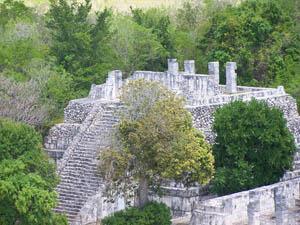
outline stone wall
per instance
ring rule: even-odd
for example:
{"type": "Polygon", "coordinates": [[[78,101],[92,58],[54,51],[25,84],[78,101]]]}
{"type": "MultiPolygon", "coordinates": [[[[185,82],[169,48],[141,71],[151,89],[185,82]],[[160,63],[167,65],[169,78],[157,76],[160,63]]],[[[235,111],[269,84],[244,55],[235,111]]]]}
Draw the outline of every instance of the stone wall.
{"type": "Polygon", "coordinates": [[[86,99],[78,99],[70,101],[67,107],[65,108],[64,113],[64,123],[77,123],[81,124],[86,118],[91,110],[94,104],[94,101],[84,98],[86,99]]]}
{"type": "Polygon", "coordinates": [[[72,142],[80,127],[80,124],[70,123],[61,123],[63,124],[58,124],[51,128],[49,132],[47,137],[45,139],[44,145],[46,149],[51,150],[66,150],[70,143],[72,142]]]}
{"type": "Polygon", "coordinates": [[[260,221],[263,216],[267,216],[270,220],[275,219],[277,225],[296,225],[295,221],[293,220],[295,216],[294,211],[296,207],[296,202],[300,197],[300,177],[292,180],[286,181],[263,187],[233,194],[200,202],[194,211],[189,225],[211,225],[209,224],[220,225],[247,224],[251,225],[262,224],[260,221]]]}
{"type": "Polygon", "coordinates": [[[80,124],[76,124],[72,123],[68,124],[69,123],[61,123],[63,124],[58,124],[51,128],[47,136],[44,141],[44,146],[49,156],[54,159],[54,161],[58,164],[59,164],[59,160],[62,158],[65,151],[69,146],[72,142],[74,138],[77,134],[80,127],[80,124]]]}
{"type": "Polygon", "coordinates": [[[94,195],[90,197],[82,208],[77,216],[73,225],[82,225],[95,224],[99,224],[102,218],[103,218],[117,211],[119,211],[125,209],[125,203],[124,199],[120,198],[116,199],[116,201],[112,203],[113,202],[108,202],[104,196],[103,197],[103,192],[104,186],[102,186],[96,195],[94,195]]]}
{"type": "Polygon", "coordinates": [[[209,198],[207,197],[212,197],[208,192],[208,187],[199,187],[201,186],[187,188],[181,185],[179,185],[179,187],[172,185],[168,185],[170,186],[163,186],[161,192],[162,190],[162,195],[160,196],[152,194],[148,197],[152,200],[165,203],[171,210],[173,217],[181,217],[185,216],[190,215],[193,208],[195,204],[202,200],[209,198]]]}
{"type": "MultiPolygon", "coordinates": [[[[271,107],[275,107],[279,109],[283,112],[290,130],[294,135],[296,141],[300,139],[300,118],[297,109],[297,105],[295,100],[290,95],[286,94],[280,90],[276,89],[275,90],[259,91],[250,93],[242,94],[237,94],[232,98],[232,102],[233,100],[240,99],[244,101],[248,101],[252,99],[252,97],[259,100],[264,101],[271,107]]],[[[206,104],[192,107],[187,105],[187,108],[191,113],[193,117],[193,123],[195,127],[204,132],[207,137],[207,141],[213,142],[214,135],[212,132],[213,116],[216,110],[224,105],[229,103],[229,98],[221,99],[218,103],[212,104],[206,104]]]]}

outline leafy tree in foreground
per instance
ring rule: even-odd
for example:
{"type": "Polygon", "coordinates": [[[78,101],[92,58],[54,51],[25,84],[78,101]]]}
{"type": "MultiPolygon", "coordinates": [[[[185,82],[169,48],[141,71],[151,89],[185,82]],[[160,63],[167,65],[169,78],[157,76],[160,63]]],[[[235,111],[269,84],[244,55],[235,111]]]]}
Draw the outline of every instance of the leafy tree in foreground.
{"type": "Polygon", "coordinates": [[[237,101],[218,109],[215,114],[215,119],[213,129],[217,135],[216,142],[213,147],[213,152],[216,162],[216,175],[214,181],[214,190],[220,194],[227,194],[277,182],[284,172],[291,167],[295,148],[294,138],[288,129],[283,114],[279,109],[273,108],[269,108],[266,103],[255,100],[248,102],[237,101]]]}
{"type": "Polygon", "coordinates": [[[1,119],[0,122],[0,207],[0,224],[5,225],[19,224],[26,225],[38,225],[42,224],[49,225],[67,225],[66,219],[62,216],[54,213],[52,210],[56,205],[57,194],[54,190],[58,180],[55,174],[55,170],[53,165],[49,163],[48,159],[41,149],[41,136],[33,130],[30,126],[23,124],[1,119]]]}
{"type": "Polygon", "coordinates": [[[175,94],[165,88],[158,83],[154,82],[146,82],[142,80],[133,81],[123,88],[122,101],[125,105],[127,112],[122,119],[119,126],[117,134],[120,141],[119,145],[114,145],[111,149],[102,151],[100,169],[104,178],[111,184],[110,190],[117,190],[117,193],[124,193],[137,185],[136,205],[140,207],[144,206],[148,200],[148,191],[149,187],[159,187],[160,182],[164,179],[173,179],[181,182],[188,186],[196,182],[203,184],[207,184],[210,180],[214,171],[214,161],[210,147],[205,141],[201,133],[192,127],[192,121],[190,113],[183,106],[183,100],[175,96],[175,94]]]}

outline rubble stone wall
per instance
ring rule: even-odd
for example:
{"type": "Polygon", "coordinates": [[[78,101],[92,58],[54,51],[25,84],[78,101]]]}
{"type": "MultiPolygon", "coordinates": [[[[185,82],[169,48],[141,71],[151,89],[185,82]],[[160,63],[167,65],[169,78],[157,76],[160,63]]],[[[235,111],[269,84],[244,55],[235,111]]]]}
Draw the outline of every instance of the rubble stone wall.
{"type": "MultiPolygon", "coordinates": [[[[290,95],[284,94],[279,95],[268,95],[260,97],[254,97],[257,99],[266,102],[269,106],[278,108],[282,111],[287,121],[288,126],[290,130],[294,135],[296,140],[300,138],[300,119],[298,114],[296,101],[290,95]]],[[[195,127],[204,132],[207,137],[208,141],[213,142],[214,135],[212,132],[213,116],[216,110],[224,105],[230,103],[226,101],[223,101],[217,104],[211,104],[203,105],[192,107],[188,106],[187,108],[191,113],[193,117],[193,123],[195,127]]],[[[251,97],[244,100],[247,101],[251,100],[251,97]]]]}

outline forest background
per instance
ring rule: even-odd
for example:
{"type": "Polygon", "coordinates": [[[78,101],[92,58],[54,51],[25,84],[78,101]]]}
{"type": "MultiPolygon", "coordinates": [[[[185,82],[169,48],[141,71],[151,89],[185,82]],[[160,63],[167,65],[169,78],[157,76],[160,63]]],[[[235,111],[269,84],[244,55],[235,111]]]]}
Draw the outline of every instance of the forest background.
{"type": "Polygon", "coordinates": [[[135,70],[165,71],[167,67],[166,63],[168,58],[177,58],[182,65],[184,59],[195,59],[198,73],[207,73],[207,62],[220,61],[221,83],[225,82],[224,64],[228,61],[236,61],[238,66],[238,85],[275,87],[281,85],[285,86],[287,92],[294,96],[300,105],[300,2],[293,0],[270,0],[222,1],[218,0],[186,1],[94,1],[87,0],[79,2],[62,0],[52,1],[26,1],[2,0],[0,6],[0,115],[35,126],[44,135],[53,124],[62,121],[64,108],[71,99],[85,97],[93,83],[100,84],[104,82],[110,70],[118,69],[123,71],[124,77],[129,76],[135,70]]]}

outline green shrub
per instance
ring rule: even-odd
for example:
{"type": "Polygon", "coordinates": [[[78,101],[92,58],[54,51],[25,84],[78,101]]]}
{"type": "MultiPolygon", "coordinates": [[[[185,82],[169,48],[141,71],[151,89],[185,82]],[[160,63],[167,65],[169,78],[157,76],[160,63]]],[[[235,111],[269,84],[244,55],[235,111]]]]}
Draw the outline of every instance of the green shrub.
{"type": "Polygon", "coordinates": [[[286,170],[291,168],[295,146],[294,139],[287,127],[283,114],[279,109],[273,108],[269,108],[267,104],[256,100],[248,102],[237,101],[218,109],[215,114],[215,119],[213,127],[214,132],[217,134],[216,141],[213,147],[213,152],[216,163],[216,174],[213,183],[213,190],[219,194],[227,194],[277,182],[286,170]]]}
{"type": "Polygon", "coordinates": [[[16,159],[27,152],[32,151],[38,151],[41,146],[42,139],[40,135],[31,127],[27,125],[20,123],[15,123],[9,120],[0,120],[0,161],[4,159],[16,159]]]}
{"type": "Polygon", "coordinates": [[[41,141],[41,136],[31,127],[25,124],[13,122],[9,120],[0,119],[0,207],[0,225],[14,224],[31,225],[66,225],[67,222],[65,217],[55,213],[51,210],[57,205],[57,194],[54,190],[58,182],[54,166],[49,160],[42,148],[41,141]]]}
{"type": "Polygon", "coordinates": [[[102,222],[103,225],[171,225],[171,214],[169,209],[166,205],[162,203],[150,202],[142,208],[141,209],[133,207],[119,212],[117,212],[110,216],[103,219],[102,222]]]}

